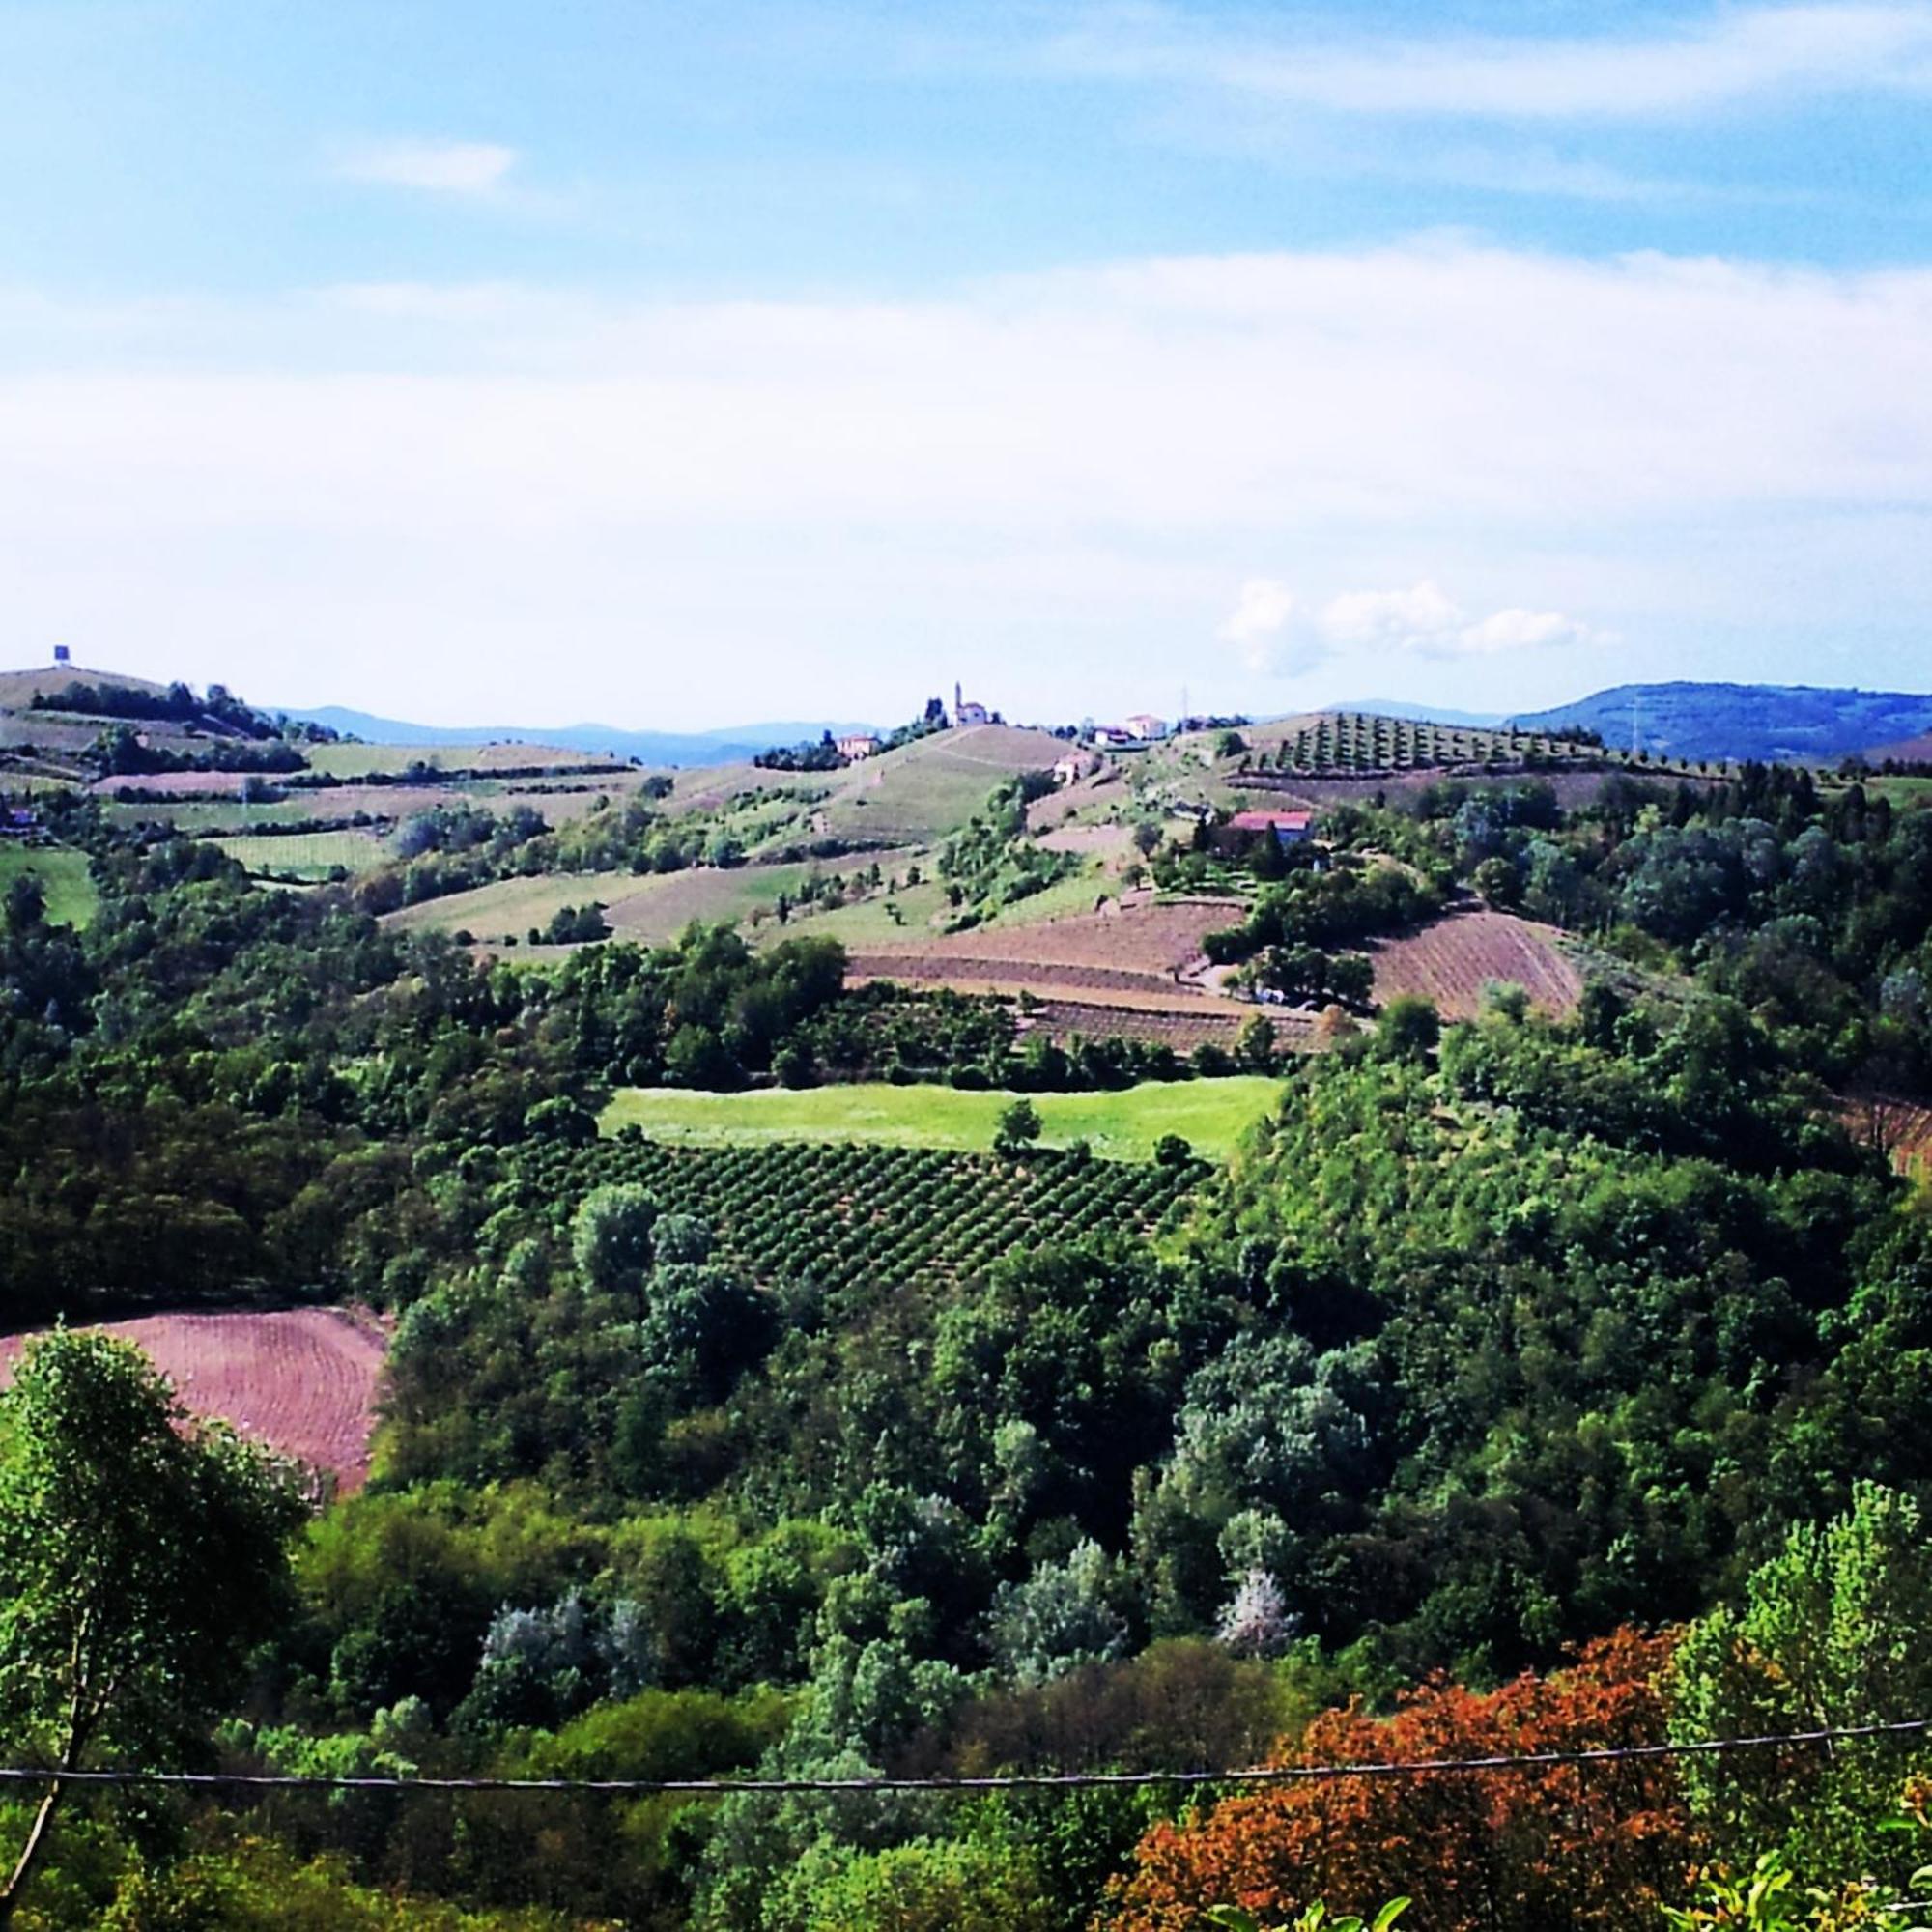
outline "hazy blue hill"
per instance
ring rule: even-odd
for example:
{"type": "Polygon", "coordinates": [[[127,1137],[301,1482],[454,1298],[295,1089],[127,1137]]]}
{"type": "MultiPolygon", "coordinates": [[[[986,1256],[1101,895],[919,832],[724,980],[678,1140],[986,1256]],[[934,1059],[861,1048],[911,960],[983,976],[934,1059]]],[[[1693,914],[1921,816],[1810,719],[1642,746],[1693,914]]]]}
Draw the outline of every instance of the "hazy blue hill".
{"type": "Polygon", "coordinates": [[[1321,707],[1326,711],[1348,714],[1352,713],[1477,729],[1493,728],[1503,722],[1505,714],[1498,712],[1476,712],[1393,699],[1377,698],[1351,701],[1321,707]]]}
{"type": "Polygon", "coordinates": [[[1829,762],[1932,729],[1932,695],[1809,687],[1688,682],[1614,686],[1554,709],[1516,715],[1514,724],[1538,730],[1572,724],[1599,730],[1607,744],[1625,748],[1632,743],[1634,718],[1639,747],[1675,757],[1829,762]]]}
{"type": "Polygon", "coordinates": [[[510,725],[441,727],[389,719],[338,705],[289,711],[291,718],[318,723],[376,745],[462,746],[519,740],[636,759],[652,766],[704,766],[747,759],[772,747],[817,739],[826,728],[840,736],[877,728],[864,724],[830,721],[791,722],[745,724],[694,733],[630,730],[595,723],[557,727],[510,725]]]}

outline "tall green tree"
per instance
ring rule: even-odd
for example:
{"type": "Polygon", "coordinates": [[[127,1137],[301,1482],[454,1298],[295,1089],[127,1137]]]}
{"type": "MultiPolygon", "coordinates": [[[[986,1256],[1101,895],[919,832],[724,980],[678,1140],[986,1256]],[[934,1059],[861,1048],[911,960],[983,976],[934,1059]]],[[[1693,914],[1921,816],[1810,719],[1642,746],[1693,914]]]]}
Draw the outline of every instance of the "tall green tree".
{"type": "MultiPolygon", "coordinates": [[[[1751,1573],[1741,1609],[1719,1608],[1692,1626],[1676,1653],[1672,1727],[1676,1737],[1767,1734],[1910,1721],[1932,1715],[1932,1643],[1927,1642],[1927,1605],[1932,1603],[1932,1534],[1916,1500],[1905,1493],[1863,1482],[1855,1485],[1852,1509],[1828,1523],[1793,1527],[1781,1551],[1751,1573]]],[[[1778,1757],[1690,1759],[1683,1768],[1687,1793],[1742,1852],[1779,1848],[1809,1877],[1840,1883],[1910,1859],[1893,1834],[1907,1775],[1932,1772],[1923,1737],[1848,1741],[1778,1757]]]]}
{"type": "MultiPolygon", "coordinates": [[[[97,1332],[59,1331],[30,1346],[0,1406],[0,1733],[9,1747],[64,1774],[117,1758],[150,1768],[181,1762],[232,1693],[248,1651],[277,1627],[287,1568],[287,1545],[305,1509],[287,1469],[221,1425],[194,1423],[140,1350],[97,1332]]],[[[0,1928],[11,1923],[68,1788],[58,1774],[50,1779],[0,1900],[0,1928]]]]}

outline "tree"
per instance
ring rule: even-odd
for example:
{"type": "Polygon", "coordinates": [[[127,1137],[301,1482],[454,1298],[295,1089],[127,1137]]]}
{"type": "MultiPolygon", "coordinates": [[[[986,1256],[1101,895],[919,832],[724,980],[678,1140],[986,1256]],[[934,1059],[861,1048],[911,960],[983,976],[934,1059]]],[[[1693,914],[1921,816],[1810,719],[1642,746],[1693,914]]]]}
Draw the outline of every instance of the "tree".
{"type": "Polygon", "coordinates": [[[1396,1060],[1424,1060],[1435,1049],[1440,1036],[1439,1012],[1429,999],[1414,995],[1401,995],[1388,1002],[1379,1017],[1375,1034],[1375,1050],[1379,1057],[1396,1060]]]}
{"type": "MultiPolygon", "coordinates": [[[[1678,1889],[1700,1845],[1666,1759],[1586,1766],[1557,1765],[1488,1776],[1307,1780],[1226,1799],[1203,1813],[1151,1827],[1114,1893],[1114,1932],[1196,1932],[1208,1902],[1236,1900],[1265,1922],[1305,1912],[1324,1898],[1341,1911],[1368,1911],[1399,1891],[1426,1897],[1435,1932],[1538,1932],[1643,1924],[1678,1889]]],[[[1657,1681],[1670,1642],[1625,1631],[1588,1646],[1572,1666],[1542,1679],[1528,1674],[1485,1694],[1437,1678],[1408,1694],[1393,1719],[1374,1719],[1355,1705],[1316,1718],[1286,1763],[1306,1765],[1522,1754],[1659,1742],[1665,1715],[1657,1681]]]]}
{"type": "Polygon", "coordinates": [[[572,1253],[579,1270],[591,1285],[603,1292],[638,1293],[653,1260],[652,1234],[660,1212],[656,1203],[646,1191],[634,1185],[620,1184],[596,1188],[582,1200],[572,1224],[572,1253]]]}
{"type": "MultiPolygon", "coordinates": [[[[0,1465],[0,1715],[9,1747],[66,1773],[111,1754],[150,1767],[180,1759],[231,1693],[248,1651],[280,1625],[288,1543],[304,1511],[288,1470],[222,1426],[193,1423],[139,1349],[98,1333],[59,1331],[30,1346],[0,1406],[7,1454],[0,1465]]],[[[57,1776],[47,1785],[12,1876],[0,1893],[0,1927],[10,1923],[42,1853],[66,1787],[57,1776]]]]}
{"type": "Polygon", "coordinates": [[[1236,1655],[1266,1658],[1280,1655],[1292,1641],[1298,1626],[1295,1618],[1288,1611],[1281,1587],[1273,1576],[1264,1568],[1250,1567],[1218,1621],[1216,1638],[1236,1655]]]}
{"type": "Polygon", "coordinates": [[[31,871],[23,871],[15,876],[7,889],[4,903],[5,923],[14,933],[22,934],[43,924],[46,909],[45,893],[39,876],[31,871]]]}
{"type": "MultiPolygon", "coordinates": [[[[1720,1609],[1690,1628],[1676,1660],[1672,1730],[1679,1737],[1800,1731],[1913,1719],[1932,1712],[1932,1650],[1924,1636],[1925,1605],[1932,1600],[1932,1538],[1917,1501],[1901,1492],[1860,1482],[1849,1512],[1826,1524],[1794,1526],[1781,1551],[1750,1574],[1741,1610],[1720,1609]]],[[[1781,1845],[1809,1877],[1841,1882],[1881,1868],[1903,1850],[1889,1838],[1899,1785],[1912,1763],[1896,1743],[1878,1739],[1737,1767],[1719,1759],[1689,1760],[1684,1779],[1692,1803],[1744,1851],[1781,1845]]]]}
{"type": "Polygon", "coordinates": [[[1246,1070],[1264,1073],[1274,1071],[1277,1055],[1277,1035],[1273,1022],[1264,1015],[1257,1014],[1245,1022],[1238,1036],[1235,1051],[1236,1060],[1246,1070]]]}
{"type": "Polygon", "coordinates": [[[1008,1156],[1015,1155],[1039,1139],[1043,1130],[1043,1123],[1038,1112],[1030,1099],[1020,1096],[1004,1109],[999,1116],[993,1148],[997,1153],[1008,1156]]]}

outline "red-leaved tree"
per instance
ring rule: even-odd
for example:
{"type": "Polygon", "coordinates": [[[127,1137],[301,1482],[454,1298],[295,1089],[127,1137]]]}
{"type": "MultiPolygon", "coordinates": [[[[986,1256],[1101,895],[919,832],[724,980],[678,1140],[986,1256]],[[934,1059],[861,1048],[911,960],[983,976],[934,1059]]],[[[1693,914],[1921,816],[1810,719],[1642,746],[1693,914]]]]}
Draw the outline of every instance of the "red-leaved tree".
{"type": "MultiPolygon", "coordinates": [[[[1236,1796],[1145,1834],[1100,1922],[1112,1932],[1197,1932],[1205,1909],[1232,1903],[1268,1919],[1288,1918],[1314,1900],[1366,1914],[1395,1893],[1414,1897],[1406,1932],[1602,1932],[1657,1925],[1659,1901],[1677,1898],[1701,1847],[1668,1758],[1643,1758],[1580,1766],[1347,1778],[1278,1785],[1236,1796]]],[[[1492,1692],[1479,1694],[1439,1677],[1408,1694],[1393,1718],[1378,1719],[1353,1706],[1321,1716],[1281,1764],[1382,1763],[1531,1754],[1662,1742],[1665,1710],[1658,1686],[1674,1639],[1626,1630],[1589,1644],[1572,1665],[1544,1677],[1526,1674],[1492,1692]]]]}

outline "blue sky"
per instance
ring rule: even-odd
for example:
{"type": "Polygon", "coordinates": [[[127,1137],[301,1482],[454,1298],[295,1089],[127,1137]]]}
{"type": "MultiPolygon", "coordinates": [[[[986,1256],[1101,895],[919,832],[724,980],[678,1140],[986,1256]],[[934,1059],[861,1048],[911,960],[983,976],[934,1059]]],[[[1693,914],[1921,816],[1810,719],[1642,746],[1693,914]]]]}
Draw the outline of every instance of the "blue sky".
{"type": "Polygon", "coordinates": [[[291,5],[0,0],[0,660],[34,662],[58,639],[94,666],[226,680],[262,700],[350,703],[434,720],[690,725],[764,715],[900,715],[955,677],[1026,718],[1197,705],[1270,712],[1352,696],[1524,708],[1632,675],[1929,685],[1932,667],[1932,4],[1359,6],[1325,11],[1215,6],[291,5]]]}

